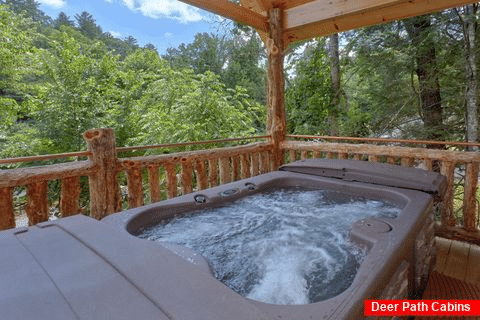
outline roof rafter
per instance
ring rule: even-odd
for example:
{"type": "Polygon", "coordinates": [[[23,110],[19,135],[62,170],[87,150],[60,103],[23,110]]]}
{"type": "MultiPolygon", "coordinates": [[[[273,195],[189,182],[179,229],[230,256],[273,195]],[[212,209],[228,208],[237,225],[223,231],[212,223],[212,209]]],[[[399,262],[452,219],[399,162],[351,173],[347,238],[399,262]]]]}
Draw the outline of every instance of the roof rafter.
{"type": "Polygon", "coordinates": [[[219,15],[253,27],[258,30],[264,31],[268,32],[268,19],[264,16],[246,8],[236,5],[232,3],[227,0],[178,0],[188,4],[208,11],[219,15]]]}
{"type": "MultiPolygon", "coordinates": [[[[378,0],[376,1],[368,0],[357,1],[357,5],[349,4],[359,10],[342,13],[334,14],[328,18],[318,19],[313,22],[309,19],[305,19],[306,24],[300,24],[296,22],[294,27],[285,26],[287,29],[284,34],[284,40],[286,44],[294,42],[332,34],[361,27],[374,25],[424,14],[431,13],[454,7],[465,5],[478,2],[479,1],[467,0],[411,0],[407,1],[397,0],[378,0]],[[363,6],[359,2],[366,4],[371,3],[371,7],[363,6]],[[383,5],[378,6],[379,2],[383,5]],[[374,6],[373,2],[378,4],[374,6]]],[[[307,6],[320,2],[324,2],[323,0],[320,0],[305,4],[307,6]]],[[[342,0],[342,2],[349,2],[353,0],[342,0]]],[[[291,15],[288,20],[292,21],[293,17],[291,15]]],[[[291,10],[290,15],[295,12],[291,10]]]]}

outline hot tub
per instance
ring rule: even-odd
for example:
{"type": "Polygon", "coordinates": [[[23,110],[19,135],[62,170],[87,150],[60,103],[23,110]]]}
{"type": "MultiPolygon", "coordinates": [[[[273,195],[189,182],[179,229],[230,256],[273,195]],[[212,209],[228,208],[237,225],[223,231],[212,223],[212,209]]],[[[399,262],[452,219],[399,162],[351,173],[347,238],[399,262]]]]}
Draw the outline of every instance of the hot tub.
{"type": "Polygon", "coordinates": [[[371,298],[389,299],[419,298],[434,262],[433,199],[441,196],[445,187],[445,179],[437,174],[421,170],[356,161],[312,159],[293,163],[273,172],[108,216],[100,222],[83,216],[79,216],[43,223],[31,228],[20,228],[0,233],[0,254],[11,257],[0,261],[0,318],[57,319],[182,319],[358,319],[363,318],[363,300],[371,298]],[[176,217],[220,207],[277,190],[292,190],[322,190],[348,200],[352,197],[385,203],[397,208],[399,214],[367,216],[353,222],[348,231],[348,245],[366,253],[359,261],[354,274],[343,287],[332,295],[315,302],[289,305],[258,301],[234,291],[215,278],[210,262],[195,251],[184,246],[168,243],[163,244],[135,237],[150,227],[167,222],[176,217]]]}

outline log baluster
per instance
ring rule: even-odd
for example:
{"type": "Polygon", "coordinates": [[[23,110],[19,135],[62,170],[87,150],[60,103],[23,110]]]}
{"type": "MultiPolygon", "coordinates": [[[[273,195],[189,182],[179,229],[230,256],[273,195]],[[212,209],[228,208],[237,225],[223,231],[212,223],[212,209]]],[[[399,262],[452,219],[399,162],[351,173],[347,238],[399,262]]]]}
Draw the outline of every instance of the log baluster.
{"type": "Polygon", "coordinates": [[[379,162],[380,158],[378,155],[369,155],[368,157],[368,161],[371,162],[379,162]]]}
{"type": "Polygon", "coordinates": [[[240,157],[238,156],[234,156],[232,159],[232,173],[233,181],[236,181],[240,179],[240,157]]]}
{"type": "Polygon", "coordinates": [[[241,155],[241,178],[244,179],[248,178],[251,176],[250,159],[250,154],[248,153],[241,155]]]}
{"type": "Polygon", "coordinates": [[[205,166],[205,161],[203,160],[196,160],[195,164],[195,168],[197,179],[198,186],[199,190],[203,190],[208,188],[208,179],[205,166]]]}
{"type": "Polygon", "coordinates": [[[327,152],[326,154],[326,158],[329,159],[334,159],[335,153],[331,152],[327,152]]]}
{"type": "Polygon", "coordinates": [[[15,220],[13,206],[13,188],[9,187],[0,188],[0,230],[4,230],[16,227],[15,226],[15,220]]]}
{"type": "Polygon", "coordinates": [[[471,163],[467,163],[466,166],[463,207],[464,221],[464,229],[471,232],[478,232],[478,223],[477,219],[478,209],[476,194],[478,183],[479,163],[475,162],[471,163]]]}
{"type": "Polygon", "coordinates": [[[396,163],[396,158],[393,156],[387,156],[387,163],[393,165],[397,164],[396,163]]]}
{"type": "Polygon", "coordinates": [[[362,160],[362,154],[358,153],[355,153],[353,157],[353,159],[358,161],[362,160]]]}
{"type": "Polygon", "coordinates": [[[62,179],[61,184],[60,207],[60,212],[61,210],[62,217],[66,217],[80,213],[81,209],[79,207],[79,202],[81,189],[80,184],[80,176],[72,177],[62,179]]]}
{"type": "Polygon", "coordinates": [[[187,158],[182,158],[181,161],[181,178],[182,190],[183,194],[187,194],[192,192],[193,190],[192,183],[193,179],[192,181],[193,168],[191,160],[187,158]]]}
{"type": "Polygon", "coordinates": [[[47,221],[49,212],[48,207],[48,185],[46,180],[41,182],[33,183],[27,185],[27,203],[25,209],[29,221],[29,225],[34,225],[41,222],[47,221]]]}
{"type": "Polygon", "coordinates": [[[308,150],[301,150],[301,160],[304,160],[309,158],[309,154],[308,150]]]}
{"type": "Polygon", "coordinates": [[[223,184],[231,182],[230,165],[230,159],[226,157],[222,157],[219,161],[220,180],[220,184],[223,184]]]}
{"type": "Polygon", "coordinates": [[[313,153],[313,157],[316,158],[321,158],[321,151],[317,150],[314,150],[313,153]]]}
{"type": "Polygon", "coordinates": [[[401,165],[405,167],[411,167],[413,165],[414,159],[415,158],[409,157],[402,157],[401,160],[401,165]]]}
{"type": "Polygon", "coordinates": [[[289,152],[289,156],[290,162],[293,162],[297,160],[297,154],[296,150],[292,149],[290,149],[289,152]]]}
{"type": "Polygon", "coordinates": [[[344,152],[340,152],[342,153],[339,153],[338,158],[341,159],[345,160],[348,159],[348,153],[344,152]]]}
{"type": "Polygon", "coordinates": [[[143,189],[142,176],[141,168],[132,162],[131,166],[127,170],[127,177],[128,199],[128,204],[129,208],[141,207],[144,203],[143,189]]]}
{"type": "Polygon", "coordinates": [[[167,198],[170,199],[176,197],[177,193],[177,186],[176,169],[176,165],[173,163],[166,163],[164,166],[166,175],[167,191],[167,198]]]}
{"type": "Polygon", "coordinates": [[[423,160],[423,165],[424,165],[426,170],[431,171],[433,170],[433,163],[432,159],[429,159],[427,158],[423,160]]]}
{"type": "Polygon", "coordinates": [[[261,152],[259,155],[260,162],[259,163],[259,170],[261,174],[266,173],[268,172],[270,168],[269,164],[268,153],[266,152],[261,152]]]}
{"type": "Polygon", "coordinates": [[[213,187],[218,185],[218,161],[215,157],[215,159],[209,159],[208,161],[209,177],[209,181],[210,187],[213,187]]]}
{"type": "Polygon", "coordinates": [[[260,174],[259,154],[260,153],[252,153],[251,156],[251,160],[252,176],[256,176],[260,174]]]}
{"type": "Polygon", "coordinates": [[[454,175],[455,163],[451,161],[443,161],[441,164],[441,174],[447,178],[447,188],[445,192],[441,206],[441,222],[443,226],[456,226],[456,220],[454,214],[454,175]]]}
{"type": "Polygon", "coordinates": [[[159,165],[151,165],[147,167],[148,173],[148,177],[150,189],[150,195],[151,203],[157,202],[160,201],[161,197],[160,186],[160,182],[159,165]]]}

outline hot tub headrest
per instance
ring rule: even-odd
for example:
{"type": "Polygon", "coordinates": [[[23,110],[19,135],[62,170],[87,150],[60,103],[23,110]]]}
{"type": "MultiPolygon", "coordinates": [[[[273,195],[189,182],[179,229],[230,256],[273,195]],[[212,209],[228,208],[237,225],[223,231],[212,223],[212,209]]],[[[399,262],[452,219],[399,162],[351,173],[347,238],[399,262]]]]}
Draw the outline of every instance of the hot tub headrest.
{"type": "Polygon", "coordinates": [[[308,159],[294,162],[280,167],[278,170],[340,179],[348,181],[353,181],[416,190],[426,192],[437,197],[442,197],[446,189],[446,178],[437,173],[415,168],[408,168],[401,166],[362,161],[352,160],[322,159],[308,159]]]}

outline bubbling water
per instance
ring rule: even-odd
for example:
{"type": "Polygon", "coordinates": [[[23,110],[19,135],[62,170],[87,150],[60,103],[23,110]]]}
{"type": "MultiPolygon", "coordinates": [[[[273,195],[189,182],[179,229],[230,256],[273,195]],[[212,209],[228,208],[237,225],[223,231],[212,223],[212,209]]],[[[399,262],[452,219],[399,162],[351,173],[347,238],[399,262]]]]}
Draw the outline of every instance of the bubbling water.
{"type": "Polygon", "coordinates": [[[297,188],[284,188],[243,198],[221,207],[202,210],[176,217],[166,223],[158,225],[143,232],[139,237],[186,246],[200,253],[209,263],[217,279],[241,295],[259,301],[276,304],[306,304],[324,300],[339,294],[350,286],[360,265],[366,254],[364,249],[354,246],[348,239],[348,232],[355,221],[370,216],[394,218],[401,212],[399,208],[385,202],[332,191],[297,188]]]}

